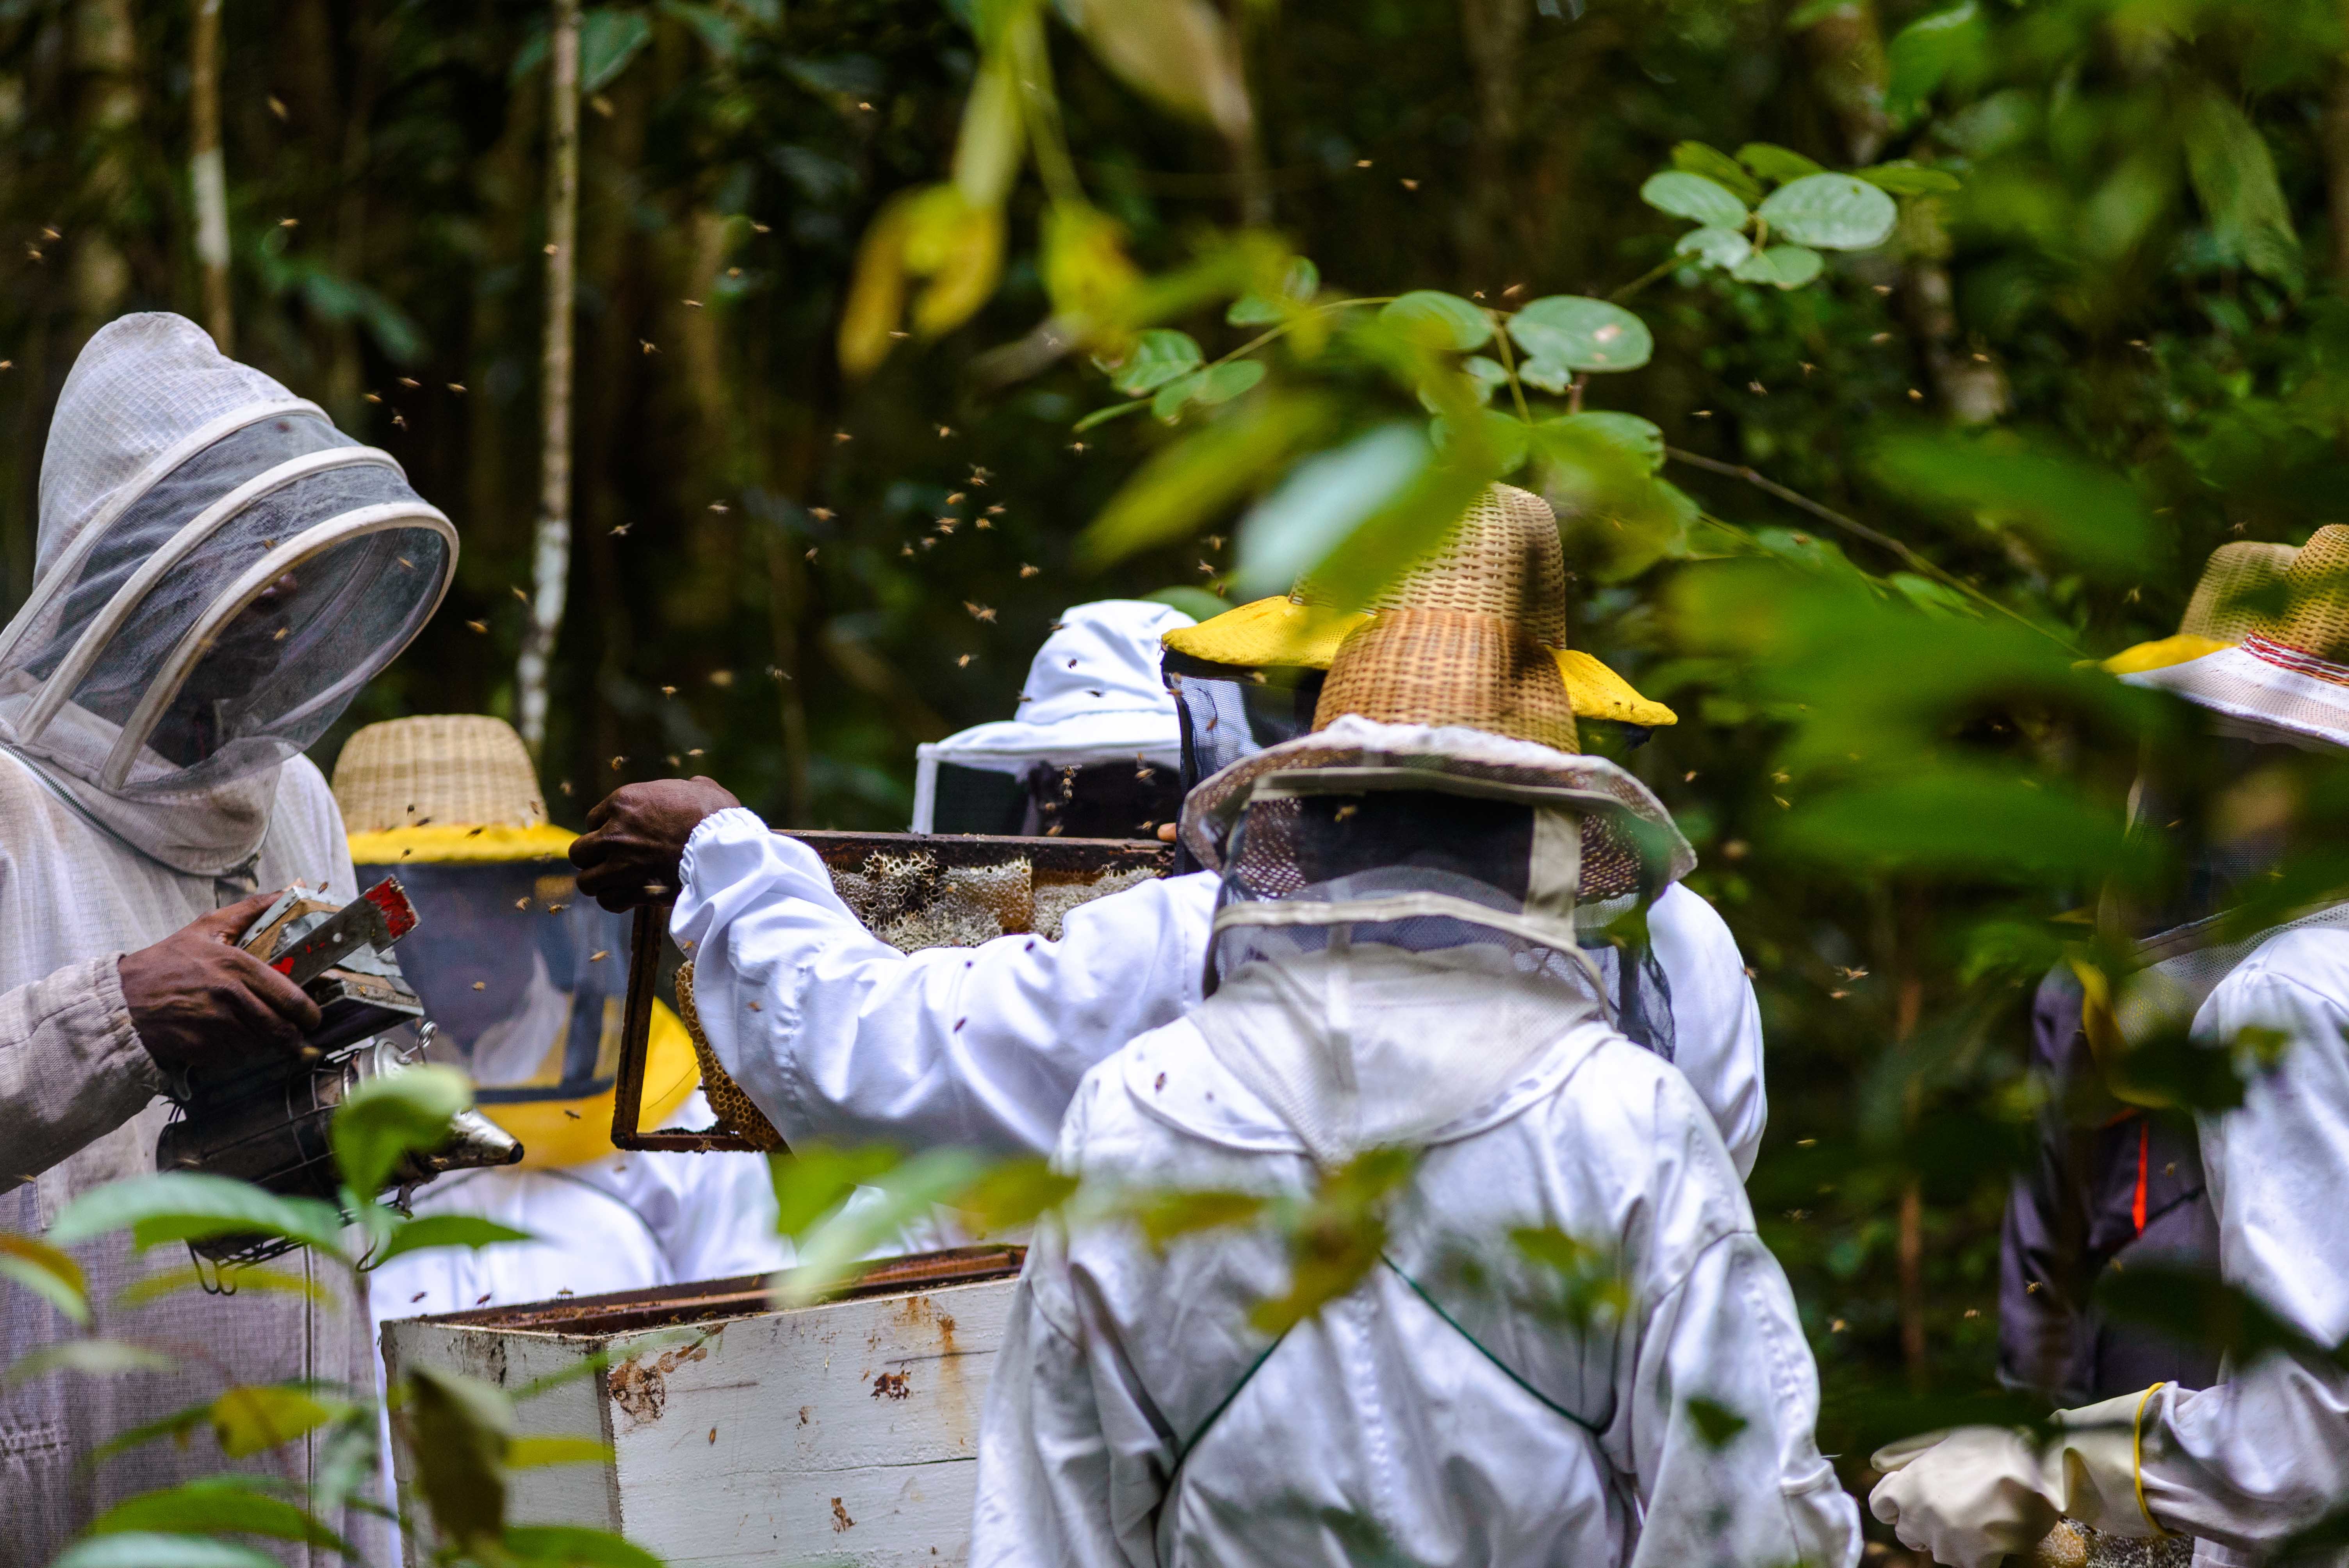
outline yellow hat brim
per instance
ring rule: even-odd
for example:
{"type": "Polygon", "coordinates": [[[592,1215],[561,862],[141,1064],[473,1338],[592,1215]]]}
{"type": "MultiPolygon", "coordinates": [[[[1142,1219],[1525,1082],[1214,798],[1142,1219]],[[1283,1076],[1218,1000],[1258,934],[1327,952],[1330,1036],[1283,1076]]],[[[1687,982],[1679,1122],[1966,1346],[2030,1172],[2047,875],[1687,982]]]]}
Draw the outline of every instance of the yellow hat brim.
{"type": "MultiPolygon", "coordinates": [[[[1162,640],[1165,648],[1200,661],[1253,668],[1329,668],[1345,639],[1372,618],[1367,612],[1343,612],[1277,595],[1247,603],[1197,624],[1169,631],[1162,640]]],[[[1577,717],[1602,719],[1657,727],[1677,724],[1677,715],[1668,707],[1643,696],[1618,674],[1589,654],[1569,649],[1557,651],[1555,655],[1577,717]]]]}
{"type": "MultiPolygon", "coordinates": [[[[596,1095],[575,1099],[481,1104],[477,1109],[524,1145],[523,1169],[561,1169],[595,1162],[617,1151],[610,1140],[617,1086],[596,1095]]],[[[680,1020],[670,1009],[656,1001],[649,1028],[647,1055],[638,1126],[654,1129],[669,1118],[698,1085],[699,1072],[692,1044],[680,1020]]]]}
{"type": "Polygon", "coordinates": [[[1325,606],[1298,603],[1285,596],[1273,596],[1247,603],[1195,624],[1169,631],[1163,636],[1163,645],[1183,655],[1206,662],[1254,668],[1328,668],[1343,640],[1371,618],[1366,612],[1340,612],[1325,606]]]}
{"type": "Polygon", "coordinates": [[[404,861],[429,863],[481,862],[564,859],[576,834],[548,823],[529,826],[435,823],[349,835],[348,842],[353,864],[395,866],[404,861]]]}
{"type": "Polygon", "coordinates": [[[2182,633],[2164,639],[2137,645],[2101,662],[2101,669],[2116,676],[2143,673],[2188,662],[2237,645],[2232,643],[2195,634],[2182,633]]]}

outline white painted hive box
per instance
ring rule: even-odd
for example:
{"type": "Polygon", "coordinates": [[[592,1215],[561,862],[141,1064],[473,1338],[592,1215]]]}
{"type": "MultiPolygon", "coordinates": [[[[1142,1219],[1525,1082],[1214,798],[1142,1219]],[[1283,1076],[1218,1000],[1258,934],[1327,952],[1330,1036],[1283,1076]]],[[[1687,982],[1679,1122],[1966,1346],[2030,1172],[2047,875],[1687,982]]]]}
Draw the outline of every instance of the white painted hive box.
{"type": "MultiPolygon", "coordinates": [[[[869,1264],[850,1298],[797,1310],[769,1311],[761,1277],[387,1323],[383,1350],[394,1378],[414,1364],[445,1367],[516,1390],[607,1352],[605,1370],[556,1383],[519,1406],[519,1432],[588,1438],[612,1446],[612,1461],[518,1470],[510,1477],[512,1522],[585,1524],[618,1532],[674,1564],[951,1565],[968,1559],[979,1421],[1019,1265],[1019,1249],[984,1246],[869,1264]]],[[[431,1543],[409,1537],[407,1563],[429,1563],[431,1543]]],[[[402,1452],[397,1478],[405,1495],[413,1483],[402,1452]]]]}

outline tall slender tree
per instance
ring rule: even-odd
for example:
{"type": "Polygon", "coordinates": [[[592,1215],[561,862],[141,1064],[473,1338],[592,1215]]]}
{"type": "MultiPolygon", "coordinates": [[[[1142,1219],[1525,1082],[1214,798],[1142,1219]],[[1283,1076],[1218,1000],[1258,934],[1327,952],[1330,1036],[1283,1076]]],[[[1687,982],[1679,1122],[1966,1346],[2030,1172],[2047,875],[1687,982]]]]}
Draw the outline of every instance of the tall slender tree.
{"type": "Polygon", "coordinates": [[[554,0],[549,55],[551,94],[548,135],[546,294],[542,372],[542,436],[541,502],[533,553],[533,597],[517,668],[517,726],[534,757],[541,751],[546,729],[548,666],[564,619],[571,550],[571,438],[578,181],[580,9],[577,0],[554,0]]]}
{"type": "Polygon", "coordinates": [[[233,353],[233,322],[230,284],[230,245],[220,107],[220,43],[222,0],[194,0],[190,55],[191,182],[195,224],[195,253],[201,269],[205,325],[223,353],[233,353]]]}

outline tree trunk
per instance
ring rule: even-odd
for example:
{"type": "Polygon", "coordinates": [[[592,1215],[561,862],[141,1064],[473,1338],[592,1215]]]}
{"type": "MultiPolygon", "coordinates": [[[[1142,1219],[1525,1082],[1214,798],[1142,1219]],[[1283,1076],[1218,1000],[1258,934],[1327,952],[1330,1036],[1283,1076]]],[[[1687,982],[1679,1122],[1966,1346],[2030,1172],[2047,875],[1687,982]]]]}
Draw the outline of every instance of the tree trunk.
{"type": "MultiPolygon", "coordinates": [[[[2006,382],[1994,363],[1969,353],[1961,346],[1947,258],[1951,250],[1936,199],[1923,198],[1909,202],[1899,240],[1905,254],[1896,289],[1905,327],[1940,406],[1962,425],[1986,423],[2004,413],[2007,404],[2006,382]]],[[[1889,67],[1872,0],[1847,0],[1818,18],[1806,31],[1803,43],[1813,64],[1813,84],[1834,113],[1847,160],[1855,166],[1870,163],[1882,152],[1890,127],[1884,109],[1889,67]]]]}
{"type": "Polygon", "coordinates": [[[564,618],[571,547],[570,505],[571,416],[578,170],[578,88],[580,11],[578,0],[554,0],[549,57],[551,98],[548,146],[545,332],[542,370],[543,427],[541,504],[533,554],[533,593],[517,669],[518,728],[535,758],[543,745],[546,728],[548,665],[564,618]]]}
{"type": "MultiPolygon", "coordinates": [[[[1899,1336],[1904,1363],[1912,1394],[1923,1394],[1929,1377],[1924,1272],[1924,1215],[1920,1179],[1912,1174],[1903,1181],[1898,1220],[1898,1251],[1899,1336]]],[[[1921,1013],[1922,981],[1912,974],[1901,980],[1897,996],[1896,1037],[1904,1044],[1913,1036],[1921,1013]]],[[[1913,1081],[1910,1092],[1909,1119],[1913,1125],[1917,1110],[1913,1081]]],[[[1903,954],[1903,968],[1913,960],[1913,952],[1903,954]]]]}
{"type": "Polygon", "coordinates": [[[1478,108],[1476,167],[1471,202],[1463,217],[1466,232],[1464,251],[1470,276],[1484,285],[1497,290],[1512,280],[1500,275],[1516,265],[1507,242],[1516,194],[1513,168],[1519,122],[1520,85],[1526,40],[1532,15],[1530,0],[1464,0],[1461,14],[1465,55],[1475,79],[1478,108]]]}
{"type": "MultiPolygon", "coordinates": [[[[74,61],[83,83],[79,107],[83,148],[96,150],[81,190],[88,210],[109,223],[119,221],[135,191],[130,161],[140,102],[134,20],[129,0],[78,0],[74,8],[74,61]]],[[[77,237],[71,255],[72,294],[80,336],[86,337],[115,315],[130,286],[130,265],[119,243],[98,222],[77,237]]]]}
{"type": "MultiPolygon", "coordinates": [[[[2335,59],[2331,94],[2320,133],[2324,160],[2328,211],[2332,229],[2333,270],[2336,277],[2349,278],[2349,54],[2335,59]]],[[[2349,26],[2349,0],[2341,5],[2344,24],[2349,26]]]]}
{"type": "Polygon", "coordinates": [[[195,224],[195,251],[201,272],[205,325],[222,354],[233,354],[233,325],[230,287],[230,243],[222,140],[219,81],[222,0],[194,0],[190,60],[191,181],[195,224]]]}

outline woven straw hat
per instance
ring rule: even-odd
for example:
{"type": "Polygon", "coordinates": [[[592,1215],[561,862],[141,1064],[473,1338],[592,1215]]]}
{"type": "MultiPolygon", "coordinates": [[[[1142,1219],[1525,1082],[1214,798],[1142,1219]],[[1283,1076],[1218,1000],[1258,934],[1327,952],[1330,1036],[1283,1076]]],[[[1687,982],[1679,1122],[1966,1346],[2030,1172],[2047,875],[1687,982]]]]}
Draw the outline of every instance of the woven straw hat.
{"type": "MultiPolygon", "coordinates": [[[[519,735],[502,720],[479,714],[413,717],[364,727],[348,738],[337,761],[332,786],[347,826],[353,863],[405,877],[419,902],[458,895],[474,906],[495,895],[498,920],[517,921],[510,958],[533,951],[533,927],[552,914],[582,924],[576,944],[598,947],[595,985],[574,990],[573,976],[557,982],[574,998],[561,1031],[546,1039],[546,1065],[526,1083],[486,1081],[480,1088],[480,1110],[523,1142],[527,1168],[559,1169],[610,1157],[615,1088],[607,1058],[616,1054],[619,1003],[616,987],[625,984],[625,927],[603,931],[607,917],[574,895],[567,853],[575,835],[549,822],[533,765],[519,735]],[[508,911],[505,896],[518,887],[531,893],[527,910],[508,911]]],[[[654,1127],[677,1111],[700,1082],[692,1041],[674,1013],[656,1005],[642,1094],[641,1122],[654,1127]]],[[[482,1065],[469,1058],[468,1070],[484,1078],[482,1065]]]]}
{"type": "MultiPolygon", "coordinates": [[[[1400,611],[1499,615],[1516,622],[1552,665],[1573,717],[1609,719],[1653,727],[1677,722],[1671,708],[1646,698],[1595,656],[1567,647],[1565,567],[1554,514],[1546,500],[1519,488],[1491,486],[1437,549],[1362,612],[1340,610],[1306,580],[1288,594],[1251,602],[1196,625],[1170,631],[1163,640],[1167,650],[1205,663],[1251,669],[1281,668],[1332,669],[1340,651],[1359,632],[1400,611]]],[[[1423,620],[1413,640],[1430,635],[1433,624],[1423,620]]]]}
{"type": "Polygon", "coordinates": [[[504,721],[483,715],[419,716],[367,726],[351,736],[337,759],[333,786],[357,861],[386,864],[408,856],[427,861],[526,859],[564,855],[574,835],[550,824],[533,766],[520,736],[504,721]]]}
{"type": "Polygon", "coordinates": [[[2221,546],[2209,561],[2175,635],[2132,647],[2104,662],[2104,668],[2131,685],[2167,690],[2220,714],[2335,746],[2349,747],[2349,527],[2327,524],[2300,547],[2245,542],[2221,546]]]}
{"type": "Polygon", "coordinates": [[[1443,547],[1408,572],[1339,647],[1330,665],[1313,720],[1319,731],[1347,713],[1383,724],[1460,727],[1517,738],[1565,752],[1579,750],[1574,705],[1555,653],[1565,642],[1563,557],[1547,503],[1522,490],[1495,486],[1443,547]]]}

